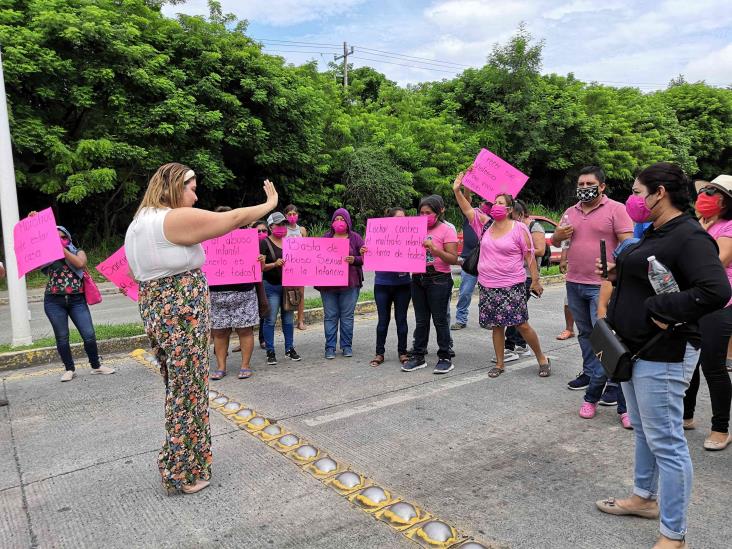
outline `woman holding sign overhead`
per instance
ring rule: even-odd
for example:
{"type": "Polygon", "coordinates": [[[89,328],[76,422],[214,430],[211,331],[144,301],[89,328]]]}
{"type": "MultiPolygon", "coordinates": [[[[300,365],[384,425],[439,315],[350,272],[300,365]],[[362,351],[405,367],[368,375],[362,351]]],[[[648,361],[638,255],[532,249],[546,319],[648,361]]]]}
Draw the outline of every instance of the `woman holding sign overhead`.
{"type": "Polygon", "coordinates": [[[438,347],[438,361],[434,369],[433,374],[445,374],[453,369],[451,358],[451,340],[448,317],[448,307],[453,285],[450,266],[457,263],[457,232],[445,223],[444,218],[445,208],[443,198],[435,194],[421,199],[419,206],[419,214],[428,217],[427,225],[428,229],[424,245],[426,252],[426,273],[412,273],[411,294],[416,323],[413,339],[413,348],[410,359],[401,368],[405,373],[426,367],[425,357],[427,351],[430,317],[436,331],[438,347]]]}
{"type": "Polygon", "coordinates": [[[139,283],[139,307],[144,326],[159,364],[166,386],[165,419],[166,439],[157,459],[164,486],[169,492],[178,491],[188,494],[196,493],[208,486],[211,473],[212,454],[208,409],[208,342],[211,323],[208,285],[201,269],[205,259],[202,242],[226,234],[263,216],[277,205],[278,196],[273,184],[267,180],[264,185],[267,202],[257,206],[216,213],[195,208],[197,183],[194,171],[178,162],[162,165],[151,178],[141,203],[126,233],[125,248],[130,269],[139,283]]]}
{"type": "Polygon", "coordinates": [[[509,194],[496,195],[490,214],[494,222],[488,227],[484,226],[477,212],[465,197],[461,188],[464,173],[460,173],[455,180],[453,188],[457,203],[480,239],[480,256],[478,266],[479,304],[479,318],[481,327],[492,330],[492,336],[496,357],[496,365],[487,373],[492,379],[504,373],[505,331],[507,326],[515,326],[536,356],[539,366],[539,376],[547,377],[551,374],[550,360],[543,354],[537,334],[529,324],[525,282],[527,277],[524,268],[524,262],[530,271],[531,281],[530,291],[538,297],[544,292],[539,280],[539,273],[530,232],[525,224],[510,219],[509,214],[515,202],[509,194]]]}
{"type": "Polygon", "coordinates": [[[338,331],[340,324],[340,346],[344,357],[353,357],[352,345],[354,322],[354,313],[363,280],[361,248],[365,245],[362,237],[352,230],[352,223],[350,213],[344,208],[338,208],[332,216],[331,229],[324,234],[324,238],[341,238],[349,240],[349,255],[343,259],[349,264],[348,286],[342,287],[319,287],[324,308],[325,354],[325,359],[335,359],[338,331]]]}

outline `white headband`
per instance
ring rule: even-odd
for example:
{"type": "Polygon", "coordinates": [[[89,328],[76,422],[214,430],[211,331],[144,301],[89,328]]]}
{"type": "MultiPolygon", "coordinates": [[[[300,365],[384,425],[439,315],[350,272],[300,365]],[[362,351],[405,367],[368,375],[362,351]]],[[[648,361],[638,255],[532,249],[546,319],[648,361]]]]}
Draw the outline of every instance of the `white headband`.
{"type": "Polygon", "coordinates": [[[185,173],[184,178],[184,183],[190,180],[191,179],[196,177],[196,175],[194,171],[190,169],[185,173]]]}

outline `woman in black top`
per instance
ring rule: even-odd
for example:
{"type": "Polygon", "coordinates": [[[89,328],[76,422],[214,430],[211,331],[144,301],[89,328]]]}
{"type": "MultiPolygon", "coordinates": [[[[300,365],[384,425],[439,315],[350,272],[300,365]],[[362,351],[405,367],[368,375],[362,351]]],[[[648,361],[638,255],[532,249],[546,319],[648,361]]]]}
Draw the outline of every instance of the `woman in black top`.
{"type": "Polygon", "coordinates": [[[640,241],[626,248],[617,259],[616,286],[609,306],[607,319],[632,352],[636,352],[659,332],[663,332],[662,338],[635,362],[631,380],[622,385],[635,434],[635,463],[633,495],[626,499],[611,498],[596,502],[599,509],[610,514],[660,518],[660,536],[654,549],[686,547],[687,514],[692,482],[692,466],[682,426],[683,398],[699,356],[700,338],[697,323],[702,316],[723,307],[730,298],[730,285],[720,261],[716,244],[696,220],[683,212],[689,207],[689,181],[679,167],[670,163],[657,163],[641,171],[633,186],[633,194],[626,204],[635,221],[653,221],[640,241]],[[648,277],[648,256],[653,256],[671,271],[680,291],[656,295],[648,277]]]}

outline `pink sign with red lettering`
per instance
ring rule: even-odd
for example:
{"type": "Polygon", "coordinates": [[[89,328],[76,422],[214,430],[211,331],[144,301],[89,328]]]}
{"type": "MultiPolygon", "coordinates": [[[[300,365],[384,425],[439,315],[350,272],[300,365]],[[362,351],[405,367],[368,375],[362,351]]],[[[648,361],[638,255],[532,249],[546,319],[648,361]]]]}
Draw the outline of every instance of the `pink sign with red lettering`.
{"type": "Polygon", "coordinates": [[[476,158],[471,169],[466,172],[463,178],[463,185],[489,201],[494,203],[496,195],[506,193],[515,198],[528,180],[528,176],[499,157],[486,149],[482,149],[476,158]]]}
{"type": "Polygon", "coordinates": [[[237,229],[223,236],[202,242],[206,257],[206,260],[202,268],[210,286],[260,282],[262,280],[261,265],[257,259],[259,255],[259,243],[257,229],[237,229]]]}
{"type": "Polygon", "coordinates": [[[20,278],[29,272],[64,257],[64,252],[58,232],[55,217],[51,208],[47,208],[33,216],[21,220],[15,225],[13,230],[14,248],[18,270],[18,277],[20,278]]]}
{"type": "Polygon", "coordinates": [[[349,238],[284,238],[283,243],[283,286],[347,286],[349,277],[349,265],[344,258],[349,255],[349,238]]]}
{"type": "Polygon", "coordinates": [[[106,278],[121,290],[126,296],[134,301],[138,301],[139,291],[138,283],[134,279],[131,274],[126,256],[125,250],[123,246],[106,259],[96,266],[97,271],[101,273],[106,278]]]}
{"type": "Polygon", "coordinates": [[[402,272],[421,273],[426,272],[426,252],[423,243],[427,236],[427,216],[372,218],[367,220],[365,239],[366,254],[364,256],[364,271],[402,272]]]}

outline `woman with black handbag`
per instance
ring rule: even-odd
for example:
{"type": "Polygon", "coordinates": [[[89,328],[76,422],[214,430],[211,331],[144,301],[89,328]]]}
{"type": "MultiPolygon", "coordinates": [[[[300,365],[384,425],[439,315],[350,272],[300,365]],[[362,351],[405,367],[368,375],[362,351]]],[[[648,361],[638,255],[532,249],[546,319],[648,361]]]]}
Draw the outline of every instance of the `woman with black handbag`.
{"type": "Polygon", "coordinates": [[[683,398],[699,356],[700,336],[697,323],[701,317],[724,306],[730,298],[730,286],[718,256],[717,246],[696,220],[683,212],[689,207],[689,181],[679,166],[669,163],[657,163],[641,171],[633,185],[633,194],[626,204],[634,222],[653,221],[643,238],[618,257],[615,287],[608,309],[607,320],[630,352],[639,356],[633,365],[631,379],[622,385],[635,435],[635,465],[633,494],[627,499],[608,498],[595,503],[602,512],[618,515],[632,515],[653,519],[660,517],[660,536],[653,549],[686,547],[687,515],[692,483],[692,465],[682,426],[683,398]],[[651,255],[669,269],[680,291],[656,294],[648,276],[651,255]],[[647,345],[660,332],[664,334],[655,344],[647,345]]]}

